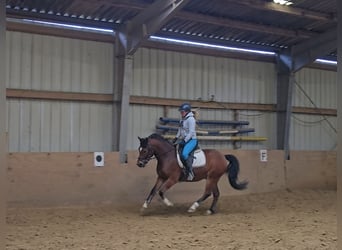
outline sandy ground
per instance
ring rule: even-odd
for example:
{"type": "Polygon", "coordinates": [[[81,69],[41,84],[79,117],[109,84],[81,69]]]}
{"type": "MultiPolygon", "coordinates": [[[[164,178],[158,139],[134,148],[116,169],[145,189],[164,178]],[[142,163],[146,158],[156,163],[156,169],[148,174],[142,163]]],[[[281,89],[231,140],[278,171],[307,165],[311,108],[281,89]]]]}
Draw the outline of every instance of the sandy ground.
{"type": "Polygon", "coordinates": [[[286,249],[310,250],[337,249],[336,191],[326,190],[290,190],[271,193],[224,197],[220,197],[218,214],[209,216],[205,214],[210,202],[205,202],[194,215],[186,212],[191,203],[185,204],[177,204],[173,207],[166,207],[157,200],[153,201],[147,211],[140,213],[140,204],[123,207],[116,207],[109,205],[98,207],[37,208],[9,208],[7,220],[8,224],[6,250],[36,250],[40,249],[49,250],[88,250],[117,249],[121,250],[146,249],[236,249],[246,250],[269,249],[275,250],[286,249]]]}

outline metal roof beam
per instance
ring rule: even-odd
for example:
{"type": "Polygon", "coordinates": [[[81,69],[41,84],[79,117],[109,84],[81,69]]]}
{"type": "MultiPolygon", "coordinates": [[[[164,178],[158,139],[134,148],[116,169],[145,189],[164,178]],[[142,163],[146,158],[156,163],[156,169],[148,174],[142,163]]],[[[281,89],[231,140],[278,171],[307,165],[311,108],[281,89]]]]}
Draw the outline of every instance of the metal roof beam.
{"type": "Polygon", "coordinates": [[[321,56],[326,55],[337,49],[337,27],[332,30],[328,31],[323,34],[297,45],[293,46],[291,49],[291,54],[293,62],[292,67],[294,71],[297,71],[303,67],[311,63],[316,59],[321,56]]]}
{"type": "Polygon", "coordinates": [[[7,18],[23,19],[25,18],[26,19],[40,21],[50,22],[62,24],[75,25],[85,26],[97,28],[112,29],[117,29],[121,26],[118,24],[97,20],[93,20],[91,19],[60,15],[43,13],[34,12],[28,11],[24,11],[12,9],[7,9],[6,14],[7,18]]]}
{"type": "MultiPolygon", "coordinates": [[[[274,27],[267,25],[263,25],[246,22],[239,21],[231,19],[225,18],[218,18],[206,15],[200,14],[192,13],[188,11],[179,11],[173,16],[180,19],[198,22],[207,23],[228,27],[265,33],[272,34],[280,35],[290,37],[297,37],[308,38],[317,34],[314,32],[298,30],[292,30],[281,28],[274,27]]],[[[118,2],[108,2],[104,0],[89,0],[93,3],[100,3],[105,5],[114,7],[119,8],[125,8],[129,9],[142,10],[147,9],[149,5],[134,4],[130,3],[118,2]]],[[[239,2],[234,1],[235,4],[239,4],[239,2]]],[[[250,7],[255,7],[252,3],[250,7]]]]}
{"type": "Polygon", "coordinates": [[[272,2],[268,2],[257,0],[238,0],[240,1],[232,0],[222,0],[222,2],[235,4],[247,6],[251,8],[262,10],[271,11],[288,14],[289,15],[307,18],[322,21],[337,21],[337,17],[331,14],[321,13],[322,12],[313,11],[297,7],[280,5],[272,2]]]}
{"type": "MultiPolygon", "coordinates": [[[[173,13],[174,17],[184,20],[205,23],[244,30],[254,31],[255,32],[271,34],[289,37],[308,38],[316,35],[317,33],[309,31],[299,30],[292,30],[283,28],[273,27],[269,25],[264,25],[247,22],[245,22],[227,18],[220,18],[196,13],[192,13],[188,11],[178,11],[177,13],[173,13]]],[[[8,17],[23,18],[23,17],[48,21],[60,22],[61,20],[67,23],[74,24],[86,25],[94,27],[119,29],[119,25],[107,22],[102,22],[74,17],[59,16],[57,15],[40,13],[10,9],[7,9],[7,13],[8,17]]],[[[98,0],[97,3],[105,4],[105,5],[113,7],[140,10],[146,10],[153,6],[149,5],[140,5],[129,3],[123,3],[107,2],[103,0],[98,0]]],[[[172,0],[160,1],[165,5],[172,0]]],[[[160,9],[155,9],[156,12],[149,12],[153,14],[160,12],[160,9]]],[[[158,16],[155,20],[158,21],[158,16]]],[[[163,23],[159,23],[159,25],[163,23]]],[[[96,2],[89,2],[92,3],[96,2]]]]}
{"type": "MultiPolygon", "coordinates": [[[[296,30],[292,30],[269,26],[271,25],[263,25],[246,22],[225,18],[219,18],[201,14],[193,13],[186,11],[179,11],[173,16],[179,19],[211,24],[215,25],[219,25],[225,27],[229,27],[238,29],[247,30],[264,33],[273,34],[290,37],[295,37],[308,38],[317,34],[315,32],[296,30]]],[[[123,2],[117,3],[113,2],[107,3],[103,0],[98,0],[102,2],[101,3],[109,5],[113,7],[134,9],[141,10],[148,7],[148,5],[143,6],[135,4],[127,3],[121,3],[123,2]]]]}
{"type": "MultiPolygon", "coordinates": [[[[126,25],[125,29],[123,33],[125,35],[120,34],[121,40],[126,50],[126,54],[130,55],[134,54],[140,43],[148,39],[148,37],[160,29],[164,23],[174,16],[176,11],[183,7],[189,0],[160,0],[155,2],[151,5],[142,11],[130,21],[126,25]]],[[[123,32],[119,31],[121,33],[123,32]]]]}
{"type": "MultiPolygon", "coordinates": [[[[272,11],[283,13],[290,15],[312,19],[322,21],[337,21],[337,17],[332,14],[330,14],[309,10],[297,7],[280,5],[272,2],[267,2],[259,0],[220,0],[225,4],[232,4],[248,6],[248,8],[252,8],[261,10],[272,11]]],[[[126,8],[140,10],[145,8],[149,5],[144,4],[130,3],[121,1],[117,2],[104,0],[87,0],[90,4],[94,4],[96,5],[101,4],[118,8],[126,8]]]]}
{"type": "Polygon", "coordinates": [[[183,11],[174,16],[181,19],[186,20],[210,24],[226,27],[239,29],[252,31],[262,33],[272,34],[290,37],[310,38],[318,33],[302,30],[293,30],[275,27],[269,25],[265,25],[239,21],[233,19],[225,18],[219,18],[211,16],[201,14],[186,12],[183,11]]]}
{"type": "Polygon", "coordinates": [[[296,72],[307,65],[311,63],[321,56],[326,55],[337,49],[337,28],[328,31],[316,37],[301,43],[297,45],[295,45],[281,53],[281,60],[289,67],[290,71],[296,72]]]}

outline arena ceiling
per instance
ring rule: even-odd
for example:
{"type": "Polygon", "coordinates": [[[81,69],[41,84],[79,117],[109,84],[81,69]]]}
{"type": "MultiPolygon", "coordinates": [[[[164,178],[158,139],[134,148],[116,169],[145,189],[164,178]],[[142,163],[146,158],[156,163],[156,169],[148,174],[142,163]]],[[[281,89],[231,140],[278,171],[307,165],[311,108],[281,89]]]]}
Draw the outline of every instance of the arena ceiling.
{"type": "MultiPolygon", "coordinates": [[[[308,42],[323,38],[320,42],[325,43],[324,37],[326,33],[337,31],[337,0],[292,0],[293,4],[288,6],[278,4],[270,0],[188,0],[181,8],[174,11],[160,27],[150,35],[219,45],[239,47],[278,52],[296,45],[304,44],[308,42]]],[[[81,25],[100,28],[118,29],[157,2],[153,0],[6,0],[6,10],[8,18],[38,20],[61,23],[81,25]]],[[[335,46],[329,46],[329,51],[325,50],[321,58],[336,59],[337,49],[337,39],[335,38],[335,46]]],[[[155,14],[151,11],[150,15],[155,14]]]]}

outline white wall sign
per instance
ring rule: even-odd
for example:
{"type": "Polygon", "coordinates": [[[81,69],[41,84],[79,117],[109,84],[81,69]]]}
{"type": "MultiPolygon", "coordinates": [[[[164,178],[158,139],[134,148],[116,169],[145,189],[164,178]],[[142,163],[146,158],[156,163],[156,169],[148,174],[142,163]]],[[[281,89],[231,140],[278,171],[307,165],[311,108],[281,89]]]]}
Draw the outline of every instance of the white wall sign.
{"type": "Polygon", "coordinates": [[[94,152],[94,166],[97,167],[103,167],[104,165],[104,152],[94,152]]]}
{"type": "Polygon", "coordinates": [[[267,162],[267,150],[260,150],[260,161],[263,162],[267,162]]]}

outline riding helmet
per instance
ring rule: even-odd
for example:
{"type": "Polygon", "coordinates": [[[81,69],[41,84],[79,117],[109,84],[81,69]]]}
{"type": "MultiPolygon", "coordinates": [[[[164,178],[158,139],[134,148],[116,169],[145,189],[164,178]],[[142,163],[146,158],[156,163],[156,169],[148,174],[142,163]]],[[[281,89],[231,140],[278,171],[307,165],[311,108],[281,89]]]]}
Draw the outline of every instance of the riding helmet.
{"type": "Polygon", "coordinates": [[[191,105],[188,103],[183,103],[179,108],[178,110],[181,111],[190,112],[191,110],[191,105]]]}

